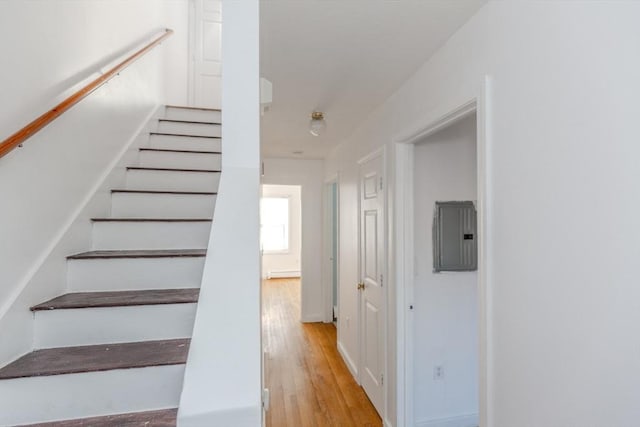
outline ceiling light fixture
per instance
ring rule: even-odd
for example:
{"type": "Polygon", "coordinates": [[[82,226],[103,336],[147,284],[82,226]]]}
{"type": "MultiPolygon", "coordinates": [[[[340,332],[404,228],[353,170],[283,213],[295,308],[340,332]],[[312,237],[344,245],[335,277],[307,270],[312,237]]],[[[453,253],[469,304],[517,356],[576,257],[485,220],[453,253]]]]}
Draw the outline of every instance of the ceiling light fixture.
{"type": "Polygon", "coordinates": [[[326,128],[326,123],[324,119],[324,113],[315,111],[311,115],[311,120],[309,126],[309,130],[312,135],[318,137],[326,128]]]}

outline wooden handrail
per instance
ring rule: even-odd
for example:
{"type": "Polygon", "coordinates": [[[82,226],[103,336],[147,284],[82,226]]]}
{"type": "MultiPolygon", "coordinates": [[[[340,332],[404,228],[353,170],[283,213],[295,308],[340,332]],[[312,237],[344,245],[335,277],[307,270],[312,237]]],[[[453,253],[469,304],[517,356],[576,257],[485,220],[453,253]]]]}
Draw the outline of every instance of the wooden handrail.
{"type": "Polygon", "coordinates": [[[75,92],[53,108],[40,116],[0,143],[0,158],[5,155],[46,126],[73,106],[106,83],[142,56],[173,34],[173,30],[167,28],[160,36],[156,38],[144,47],[134,53],[102,75],[75,92]]]}

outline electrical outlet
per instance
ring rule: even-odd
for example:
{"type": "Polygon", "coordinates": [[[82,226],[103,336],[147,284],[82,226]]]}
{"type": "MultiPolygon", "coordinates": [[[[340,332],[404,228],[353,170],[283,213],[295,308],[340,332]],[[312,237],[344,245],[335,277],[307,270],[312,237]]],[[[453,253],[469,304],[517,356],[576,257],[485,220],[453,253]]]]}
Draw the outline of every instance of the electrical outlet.
{"type": "Polygon", "coordinates": [[[436,380],[443,380],[444,378],[444,367],[441,365],[435,365],[433,371],[433,379],[436,380]]]}

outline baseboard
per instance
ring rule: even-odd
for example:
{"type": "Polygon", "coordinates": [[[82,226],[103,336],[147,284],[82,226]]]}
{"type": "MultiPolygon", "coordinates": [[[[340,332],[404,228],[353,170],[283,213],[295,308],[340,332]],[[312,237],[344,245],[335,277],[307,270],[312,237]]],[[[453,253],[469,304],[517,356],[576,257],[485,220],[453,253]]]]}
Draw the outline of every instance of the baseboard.
{"type": "Polygon", "coordinates": [[[301,271],[299,270],[273,270],[268,272],[266,277],[267,279],[282,278],[300,278],[301,276],[301,271]]]}
{"type": "Polygon", "coordinates": [[[177,424],[181,427],[199,427],[222,426],[247,427],[253,427],[260,426],[263,419],[261,406],[253,407],[229,408],[231,409],[215,410],[205,413],[187,414],[181,405],[178,414],[177,424]]]}
{"type": "Polygon", "coordinates": [[[356,365],[353,361],[349,356],[348,353],[340,341],[338,341],[337,344],[337,348],[339,353],[342,357],[349,370],[353,376],[356,380],[357,382],[358,374],[358,370],[356,365]]]}
{"type": "Polygon", "coordinates": [[[311,323],[324,322],[324,318],[322,315],[316,314],[318,315],[312,315],[304,316],[301,318],[301,322],[304,323],[311,323]]]}
{"type": "Polygon", "coordinates": [[[479,418],[478,414],[469,414],[465,415],[444,418],[423,420],[415,422],[415,427],[477,427],[479,424],[479,418]]]}

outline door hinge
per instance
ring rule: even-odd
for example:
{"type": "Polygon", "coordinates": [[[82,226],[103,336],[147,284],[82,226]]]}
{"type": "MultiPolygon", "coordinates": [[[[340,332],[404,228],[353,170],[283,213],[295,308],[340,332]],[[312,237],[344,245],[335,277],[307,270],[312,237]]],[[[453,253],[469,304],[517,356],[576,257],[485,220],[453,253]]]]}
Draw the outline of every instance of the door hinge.
{"type": "Polygon", "coordinates": [[[384,385],[384,374],[381,374],[381,385],[384,385]]]}
{"type": "Polygon", "coordinates": [[[268,387],[263,389],[262,398],[262,405],[264,410],[267,411],[269,410],[270,400],[270,395],[268,387]]]}
{"type": "Polygon", "coordinates": [[[384,189],[383,188],[383,179],[381,176],[379,179],[380,186],[380,190],[384,189]]]}
{"type": "Polygon", "coordinates": [[[382,287],[384,283],[383,279],[383,275],[381,273],[380,278],[380,286],[382,287]]]}

